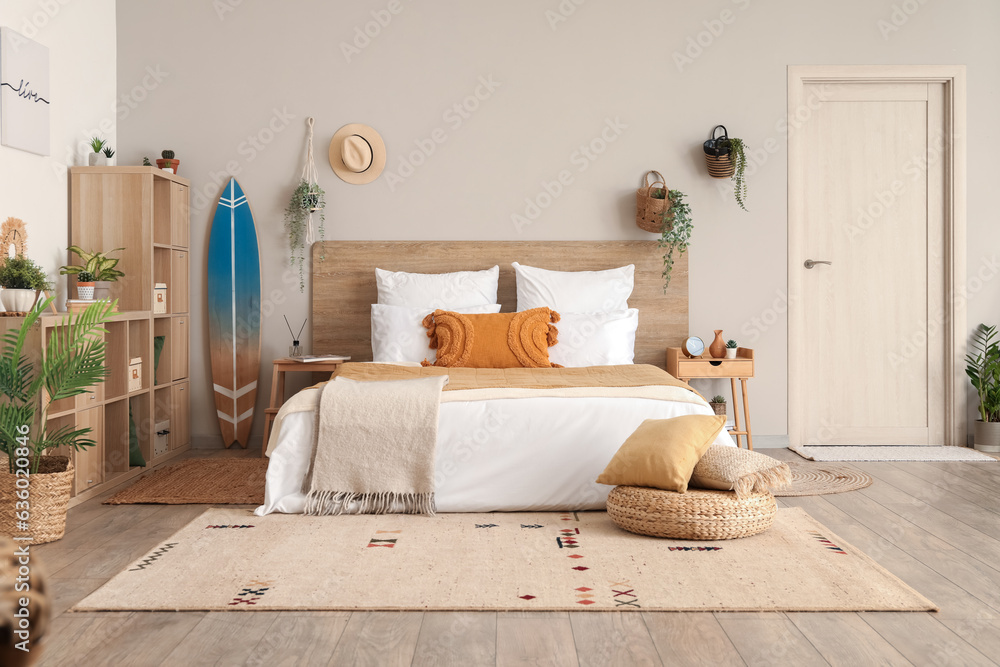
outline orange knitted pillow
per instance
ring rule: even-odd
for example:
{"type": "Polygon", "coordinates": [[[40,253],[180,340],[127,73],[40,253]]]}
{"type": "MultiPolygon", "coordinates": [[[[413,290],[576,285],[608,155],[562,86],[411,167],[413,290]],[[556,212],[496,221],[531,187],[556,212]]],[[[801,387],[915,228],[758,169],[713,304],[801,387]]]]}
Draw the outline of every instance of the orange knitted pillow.
{"type": "MultiPolygon", "coordinates": [[[[513,313],[463,314],[438,309],[423,320],[432,349],[437,349],[437,360],[433,366],[484,368],[505,368],[528,367],[534,368],[559,367],[549,361],[548,347],[556,344],[558,331],[553,324],[559,321],[560,315],[546,307],[513,313]]],[[[431,366],[430,362],[423,360],[423,366],[431,366]]]]}

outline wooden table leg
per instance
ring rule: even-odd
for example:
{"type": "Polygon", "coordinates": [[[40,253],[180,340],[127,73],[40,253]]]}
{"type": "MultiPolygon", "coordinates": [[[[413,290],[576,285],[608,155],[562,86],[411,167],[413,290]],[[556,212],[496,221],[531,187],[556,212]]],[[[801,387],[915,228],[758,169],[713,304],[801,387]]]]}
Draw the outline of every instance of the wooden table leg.
{"type": "MultiPolygon", "coordinates": [[[[269,408],[280,408],[284,400],[284,371],[277,365],[273,365],[272,382],[269,408]]],[[[265,420],[261,456],[264,457],[267,446],[273,419],[271,415],[265,414],[265,420]]]]}
{"type": "Polygon", "coordinates": [[[748,445],[748,449],[752,451],[753,449],[751,430],[747,388],[747,378],[740,378],[741,385],[744,415],[746,424],[746,428],[748,445]]]}
{"type": "MultiPolygon", "coordinates": [[[[734,431],[738,432],[742,430],[740,424],[739,410],[737,403],[737,397],[736,378],[730,378],[731,382],[732,398],[732,406],[734,418],[734,431]]],[[[738,448],[742,446],[741,444],[740,435],[735,435],[736,443],[738,448]]]]}

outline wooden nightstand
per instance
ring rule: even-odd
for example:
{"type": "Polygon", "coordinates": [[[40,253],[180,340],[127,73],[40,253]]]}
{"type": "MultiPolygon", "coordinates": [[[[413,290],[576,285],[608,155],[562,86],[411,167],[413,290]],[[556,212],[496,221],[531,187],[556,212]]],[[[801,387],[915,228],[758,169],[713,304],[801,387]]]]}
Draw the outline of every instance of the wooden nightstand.
{"type": "Polygon", "coordinates": [[[285,401],[285,372],[333,373],[345,361],[340,359],[309,362],[300,362],[288,357],[275,359],[273,365],[272,381],[269,407],[265,411],[265,426],[262,450],[262,457],[266,450],[272,424],[278,411],[285,401]]]}
{"type": "Polygon", "coordinates": [[[747,389],[747,379],[754,377],[754,354],[752,348],[737,348],[737,357],[733,359],[715,359],[707,356],[703,357],[689,358],[678,348],[667,348],[666,353],[667,358],[666,369],[670,374],[685,382],[698,378],[730,378],[731,384],[735,428],[729,432],[736,438],[737,446],[741,446],[741,436],[746,436],[748,449],[753,450],[747,389]],[[746,426],[745,430],[741,430],[740,417],[737,401],[737,379],[739,379],[742,392],[743,413],[746,426]]]}

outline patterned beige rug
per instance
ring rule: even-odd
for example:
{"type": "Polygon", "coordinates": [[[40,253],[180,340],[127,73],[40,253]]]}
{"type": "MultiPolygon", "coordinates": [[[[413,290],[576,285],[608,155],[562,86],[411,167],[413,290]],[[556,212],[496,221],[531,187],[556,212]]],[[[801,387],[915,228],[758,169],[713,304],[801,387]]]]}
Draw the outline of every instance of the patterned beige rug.
{"type": "Polygon", "coordinates": [[[256,517],[244,510],[210,509],[77,605],[74,610],[567,610],[784,611],[919,611],[936,609],[932,603],[798,508],[780,509],[774,528],[762,534],[739,540],[712,542],[666,540],[635,535],[618,529],[603,512],[406,515],[312,517],[281,515],[256,517]]]}

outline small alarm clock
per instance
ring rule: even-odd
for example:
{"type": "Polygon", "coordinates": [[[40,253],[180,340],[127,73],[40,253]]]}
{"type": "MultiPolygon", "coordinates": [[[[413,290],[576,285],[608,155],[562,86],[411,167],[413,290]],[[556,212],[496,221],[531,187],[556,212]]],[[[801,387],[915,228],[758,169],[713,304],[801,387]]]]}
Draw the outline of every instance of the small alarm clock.
{"type": "Polygon", "coordinates": [[[703,340],[699,337],[695,336],[690,336],[684,343],[682,347],[683,353],[689,358],[694,358],[699,357],[705,352],[705,345],[703,340]]]}

